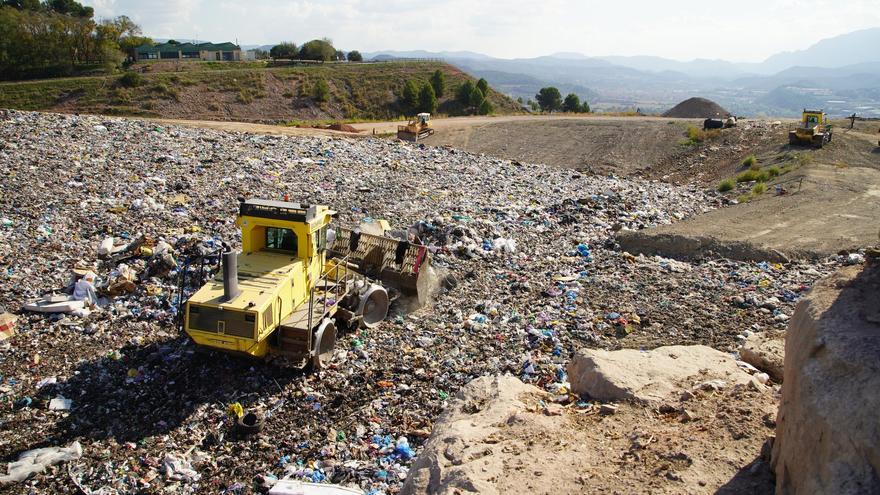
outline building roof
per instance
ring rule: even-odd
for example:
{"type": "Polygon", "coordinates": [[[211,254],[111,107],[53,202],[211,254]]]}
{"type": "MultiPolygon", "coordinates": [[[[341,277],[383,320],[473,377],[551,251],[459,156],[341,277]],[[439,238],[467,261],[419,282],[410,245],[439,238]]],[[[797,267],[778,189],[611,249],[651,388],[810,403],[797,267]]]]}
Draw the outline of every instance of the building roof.
{"type": "Polygon", "coordinates": [[[137,48],[137,53],[141,54],[172,51],[192,52],[201,51],[236,51],[241,49],[239,46],[231,42],[215,43],[206,42],[197,44],[189,43],[180,43],[176,44],[164,43],[159,43],[154,45],[146,44],[137,48]]]}

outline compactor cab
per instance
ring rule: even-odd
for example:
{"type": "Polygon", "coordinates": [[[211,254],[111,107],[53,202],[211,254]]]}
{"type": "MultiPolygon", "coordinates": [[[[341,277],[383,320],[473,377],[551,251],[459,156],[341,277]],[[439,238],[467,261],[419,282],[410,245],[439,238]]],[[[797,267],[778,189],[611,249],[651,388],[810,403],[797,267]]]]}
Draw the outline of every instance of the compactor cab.
{"type": "Polygon", "coordinates": [[[372,245],[381,262],[376,272],[394,288],[399,281],[404,289],[418,286],[420,267],[428,265],[426,247],[365,234],[365,243],[346,229],[331,230],[331,221],[336,213],[325,206],[311,206],[281,201],[253,199],[240,203],[236,224],[241,228],[242,253],[227,252],[222,255],[223,273],[204,285],[186,301],[183,323],[186,332],[197,345],[252,357],[281,356],[301,367],[311,364],[317,369],[323,366],[331,359],[338,327],[356,325],[371,327],[382,321],[388,313],[390,300],[385,287],[369,281],[359,265],[358,249],[362,245],[372,245]],[[328,236],[345,237],[345,246],[328,246],[328,236]]]}
{"type": "Polygon", "coordinates": [[[793,145],[801,144],[808,145],[812,145],[820,148],[831,141],[833,133],[832,126],[827,123],[827,115],[821,110],[810,110],[804,109],[801,120],[794,129],[789,131],[789,142],[793,145]]]}
{"type": "Polygon", "coordinates": [[[412,141],[414,142],[434,134],[434,130],[431,126],[429,113],[418,113],[416,118],[409,121],[406,125],[398,126],[398,138],[402,140],[412,141]]]}

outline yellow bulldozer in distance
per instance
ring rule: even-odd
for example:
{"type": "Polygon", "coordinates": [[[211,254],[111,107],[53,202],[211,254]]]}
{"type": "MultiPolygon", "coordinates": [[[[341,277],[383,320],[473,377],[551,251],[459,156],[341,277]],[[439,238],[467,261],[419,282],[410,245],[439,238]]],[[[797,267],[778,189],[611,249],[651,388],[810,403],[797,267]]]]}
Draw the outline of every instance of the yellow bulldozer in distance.
{"type": "Polygon", "coordinates": [[[804,144],[802,145],[810,145],[821,148],[826,144],[831,142],[833,134],[833,130],[831,125],[827,123],[827,115],[821,110],[811,110],[803,109],[802,118],[795,128],[789,131],[789,143],[792,145],[804,144]]]}
{"type": "Polygon", "coordinates": [[[335,212],[324,206],[311,206],[282,201],[251,199],[240,203],[236,223],[242,230],[242,253],[227,251],[222,254],[222,271],[191,296],[186,303],[183,324],[186,332],[198,346],[259,358],[278,356],[299,367],[311,366],[320,370],[332,357],[338,327],[358,325],[372,327],[385,319],[391,301],[385,287],[370,279],[375,277],[403,294],[424,300],[430,262],[427,247],[402,240],[340,228],[330,228],[335,212]]]}
{"type": "Polygon", "coordinates": [[[434,134],[434,130],[431,125],[430,118],[430,113],[418,113],[415,119],[411,120],[405,125],[399,125],[397,135],[398,139],[415,142],[419,140],[434,134]]]}

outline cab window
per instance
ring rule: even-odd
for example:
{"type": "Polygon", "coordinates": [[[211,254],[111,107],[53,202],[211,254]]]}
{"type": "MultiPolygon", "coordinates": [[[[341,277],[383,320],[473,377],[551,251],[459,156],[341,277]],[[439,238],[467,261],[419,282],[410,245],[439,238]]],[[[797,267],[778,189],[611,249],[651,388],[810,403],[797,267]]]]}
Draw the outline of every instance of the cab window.
{"type": "Polygon", "coordinates": [[[297,254],[297,235],[290,229],[271,227],[266,227],[266,249],[272,250],[281,251],[295,255],[297,254]]]}

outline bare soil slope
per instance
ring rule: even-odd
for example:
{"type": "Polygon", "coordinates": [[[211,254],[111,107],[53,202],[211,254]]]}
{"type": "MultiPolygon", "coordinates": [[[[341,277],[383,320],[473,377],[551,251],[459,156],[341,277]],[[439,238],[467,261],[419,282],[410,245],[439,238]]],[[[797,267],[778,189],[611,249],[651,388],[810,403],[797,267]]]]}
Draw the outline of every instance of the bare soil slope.
{"type": "Polygon", "coordinates": [[[674,224],[634,234],[620,233],[621,242],[627,250],[646,253],[658,252],[669,256],[686,257],[705,255],[709,250],[722,251],[725,256],[738,259],[775,259],[831,256],[841,250],[853,250],[876,243],[880,213],[880,169],[864,167],[840,167],[824,164],[810,164],[784,177],[784,186],[792,192],[785,195],[774,195],[772,184],[768,192],[749,202],[711,211],[674,224]],[[799,192],[797,183],[803,181],[799,192]]]}

